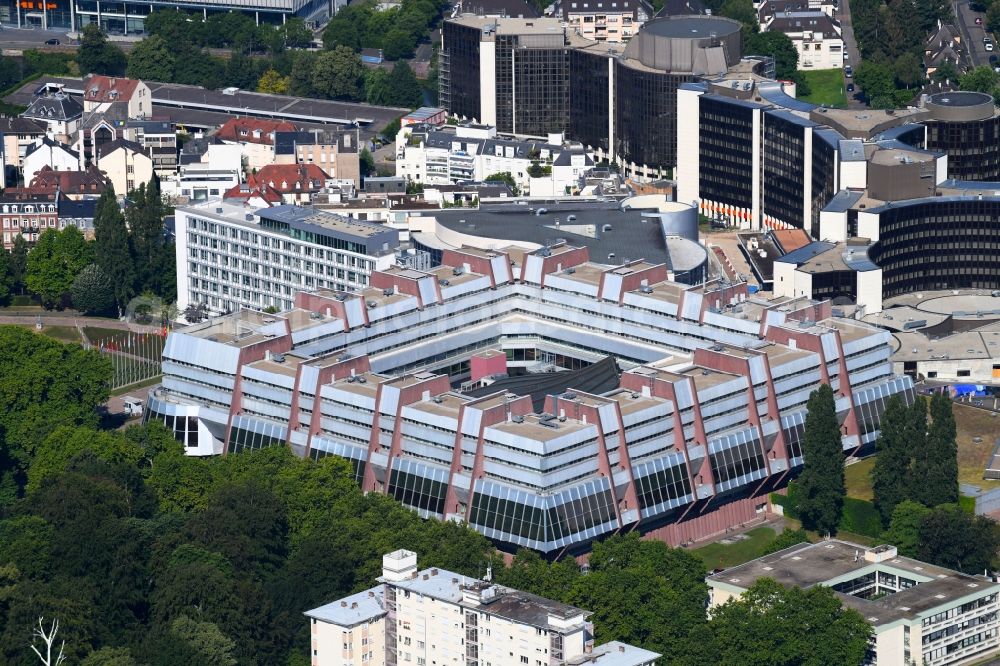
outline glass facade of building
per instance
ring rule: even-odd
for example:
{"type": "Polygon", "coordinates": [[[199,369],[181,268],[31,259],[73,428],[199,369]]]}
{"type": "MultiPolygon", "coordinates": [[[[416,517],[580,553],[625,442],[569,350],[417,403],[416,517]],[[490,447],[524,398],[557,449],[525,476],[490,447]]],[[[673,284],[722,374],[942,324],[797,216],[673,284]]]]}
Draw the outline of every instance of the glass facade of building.
{"type": "Polygon", "coordinates": [[[566,48],[519,48],[514,51],[515,74],[514,81],[515,119],[514,132],[521,135],[544,136],[549,133],[565,133],[569,128],[570,83],[568,74],[569,54],[566,48]]]}
{"type": "Polygon", "coordinates": [[[569,55],[570,79],[570,101],[569,134],[573,139],[593,148],[603,150],[606,154],[609,150],[609,61],[606,55],[573,49],[569,55]]]}
{"type": "Polygon", "coordinates": [[[753,117],[758,106],[703,94],[700,99],[700,113],[699,172],[701,197],[707,200],[748,209],[752,208],[752,178],[747,176],[753,171],[753,146],[755,142],[753,132],[753,117]]]}
{"type": "Polygon", "coordinates": [[[445,20],[442,30],[443,47],[441,51],[440,80],[440,103],[452,113],[462,117],[478,119],[481,113],[480,68],[480,47],[481,31],[473,26],[468,26],[445,20]]]}
{"type": "Polygon", "coordinates": [[[665,73],[644,68],[640,65],[632,67],[619,60],[615,65],[615,97],[617,101],[615,123],[616,155],[625,162],[665,170],[673,168],[676,164],[677,90],[681,84],[695,81],[695,77],[691,75],[665,73]]]}
{"type": "Polygon", "coordinates": [[[805,228],[803,194],[805,190],[805,136],[806,126],[777,113],[767,112],[763,114],[762,171],[762,195],[763,214],[797,228],[805,228]]]}
{"type": "Polygon", "coordinates": [[[879,209],[879,240],[869,253],[869,257],[883,270],[883,297],[889,297],[915,291],[957,289],[1000,289],[1000,198],[972,198],[942,197],[901,202],[879,209]]]}
{"type": "Polygon", "coordinates": [[[836,193],[835,185],[837,165],[836,154],[838,148],[836,144],[826,141],[818,132],[814,132],[812,142],[812,159],[811,182],[812,207],[808,230],[813,238],[820,238],[819,217],[821,212],[826,206],[836,193]]]}
{"type": "Polygon", "coordinates": [[[988,119],[972,121],[957,121],[929,120],[924,122],[927,128],[927,149],[948,153],[948,177],[955,179],[981,181],[1000,181],[1000,115],[988,119]]]}

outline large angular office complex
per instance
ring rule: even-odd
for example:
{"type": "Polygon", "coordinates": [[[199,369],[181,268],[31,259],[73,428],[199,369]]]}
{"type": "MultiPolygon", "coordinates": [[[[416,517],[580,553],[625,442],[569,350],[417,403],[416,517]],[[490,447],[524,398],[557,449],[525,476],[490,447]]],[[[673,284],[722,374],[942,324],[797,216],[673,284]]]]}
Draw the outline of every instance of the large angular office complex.
{"type": "Polygon", "coordinates": [[[554,18],[530,19],[494,18],[466,15],[444,22],[440,77],[440,103],[452,114],[497,127],[498,132],[534,136],[558,132],[595,150],[599,157],[620,163],[628,176],[642,180],[667,176],[676,164],[675,142],[678,86],[703,77],[721,75],[741,59],[740,23],[729,19],[706,16],[663,17],[646,22],[626,46],[586,39],[554,18]]]}
{"type": "Polygon", "coordinates": [[[387,493],[424,516],[464,521],[505,547],[527,546],[548,553],[585,550],[593,539],[625,529],[638,529],[677,545],[753,519],[767,508],[767,493],[784,485],[802,461],[801,442],[807,397],[822,382],[833,387],[846,453],[872,449],[885,400],[893,394],[912,399],[912,383],[890,373],[890,334],[860,323],[832,317],[829,304],[799,299],[755,301],[744,284],[710,282],[692,286],[666,281],[668,267],[639,260],[614,267],[590,263],[587,250],[561,243],[530,251],[515,248],[443,250],[441,266],[425,271],[396,267],[371,272],[368,286],[355,292],[320,289],[296,293],[294,307],[273,315],[245,310],[170,333],[163,356],[163,386],[150,394],[148,417],[166,422],[192,455],[211,455],[280,444],[312,459],[333,454],[348,459],[363,490],[387,493]]]}

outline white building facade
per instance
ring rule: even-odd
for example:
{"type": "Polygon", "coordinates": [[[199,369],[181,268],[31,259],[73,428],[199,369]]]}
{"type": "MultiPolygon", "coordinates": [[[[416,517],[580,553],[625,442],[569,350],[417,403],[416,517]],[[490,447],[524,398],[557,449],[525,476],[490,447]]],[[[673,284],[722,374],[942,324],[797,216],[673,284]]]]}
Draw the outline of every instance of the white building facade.
{"type": "Polygon", "coordinates": [[[479,580],[435,568],[418,571],[416,552],[399,550],[383,555],[383,573],[378,586],[304,613],[311,620],[312,666],[361,666],[459,664],[489,664],[493,666],[552,666],[592,664],[596,666],[651,666],[660,655],[634,646],[613,642],[595,647],[589,611],[493,584],[489,579],[479,580]]]}
{"type": "Polygon", "coordinates": [[[350,219],[330,213],[287,205],[253,211],[243,206],[210,201],[206,203],[177,210],[176,265],[177,269],[178,307],[182,311],[191,304],[204,303],[213,314],[242,308],[260,310],[270,307],[284,310],[292,307],[295,291],[323,288],[349,290],[366,287],[371,270],[387,268],[392,265],[399,232],[382,226],[350,219]]]}

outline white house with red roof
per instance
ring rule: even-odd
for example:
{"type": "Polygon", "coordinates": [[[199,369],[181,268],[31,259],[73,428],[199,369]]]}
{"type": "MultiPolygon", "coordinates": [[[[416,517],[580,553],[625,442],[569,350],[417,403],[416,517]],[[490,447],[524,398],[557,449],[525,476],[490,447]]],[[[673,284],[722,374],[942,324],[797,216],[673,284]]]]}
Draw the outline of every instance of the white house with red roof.
{"type": "Polygon", "coordinates": [[[152,96],[149,87],[140,80],[118,77],[112,77],[90,73],[83,81],[83,96],[84,112],[103,111],[103,107],[110,104],[123,103],[127,105],[127,118],[149,118],[152,114],[152,96]]]}
{"type": "Polygon", "coordinates": [[[296,132],[296,126],[290,122],[243,117],[231,119],[221,126],[216,135],[223,142],[229,144],[236,144],[241,145],[246,162],[245,167],[248,172],[253,172],[273,163],[275,159],[275,133],[280,132],[296,132]]]}
{"type": "Polygon", "coordinates": [[[284,199],[281,194],[267,184],[250,185],[249,183],[241,183],[231,188],[224,193],[223,198],[226,203],[243,204],[248,208],[255,209],[270,207],[282,204],[284,199]]]}
{"type": "Polygon", "coordinates": [[[263,167],[258,173],[249,175],[246,183],[252,187],[268,186],[281,195],[283,202],[291,204],[306,204],[311,202],[313,196],[324,188],[329,177],[325,171],[315,164],[287,164],[281,165],[274,164],[263,167]]]}

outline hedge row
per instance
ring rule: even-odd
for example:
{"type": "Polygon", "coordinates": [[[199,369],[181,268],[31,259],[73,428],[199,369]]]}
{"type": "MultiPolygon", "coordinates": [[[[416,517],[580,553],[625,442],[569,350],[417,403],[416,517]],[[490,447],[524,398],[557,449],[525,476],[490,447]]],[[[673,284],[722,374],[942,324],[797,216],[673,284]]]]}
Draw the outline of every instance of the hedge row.
{"type": "MultiPolygon", "coordinates": [[[[872,502],[853,498],[845,497],[842,515],[838,526],[839,530],[876,538],[880,535],[882,529],[880,517],[872,502]]],[[[797,494],[799,489],[794,481],[789,484],[786,496],[774,493],[770,496],[772,503],[782,507],[786,516],[793,519],[799,519],[797,494]]]]}

